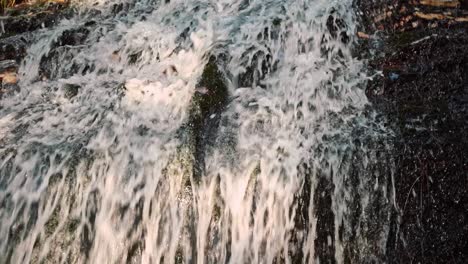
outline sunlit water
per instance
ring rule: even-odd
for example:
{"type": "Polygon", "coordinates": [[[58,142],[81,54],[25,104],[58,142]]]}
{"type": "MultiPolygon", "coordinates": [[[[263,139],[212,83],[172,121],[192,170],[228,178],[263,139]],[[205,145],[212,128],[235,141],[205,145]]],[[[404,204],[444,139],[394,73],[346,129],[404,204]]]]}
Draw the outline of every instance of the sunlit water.
{"type": "Polygon", "coordinates": [[[367,101],[364,90],[367,78],[363,63],[351,54],[355,44],[356,20],[351,0],[199,0],[172,0],[168,1],[104,2],[81,2],[73,19],[61,21],[57,27],[38,31],[20,70],[20,92],[2,99],[0,113],[0,263],[317,263],[330,261],[359,263],[385,261],[390,219],[393,206],[391,147],[387,142],[391,134],[367,101]],[[200,84],[205,67],[217,63],[219,71],[212,78],[222,79],[227,87],[221,105],[201,114],[194,97],[219,96],[213,89],[200,84]],[[201,125],[196,125],[196,115],[203,115],[201,125]]]}

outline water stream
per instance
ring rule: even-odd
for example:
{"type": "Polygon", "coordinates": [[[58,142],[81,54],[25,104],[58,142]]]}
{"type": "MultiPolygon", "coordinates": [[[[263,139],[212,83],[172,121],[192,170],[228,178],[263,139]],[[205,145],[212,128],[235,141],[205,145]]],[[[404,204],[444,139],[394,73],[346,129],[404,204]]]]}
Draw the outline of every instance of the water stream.
{"type": "Polygon", "coordinates": [[[20,70],[20,92],[1,99],[0,115],[0,263],[371,263],[385,261],[391,216],[394,207],[390,131],[384,126],[385,122],[367,101],[364,89],[368,79],[364,62],[353,56],[357,23],[352,0],[135,0],[131,1],[80,1],[74,18],[60,22],[55,28],[37,31],[20,70]]]}

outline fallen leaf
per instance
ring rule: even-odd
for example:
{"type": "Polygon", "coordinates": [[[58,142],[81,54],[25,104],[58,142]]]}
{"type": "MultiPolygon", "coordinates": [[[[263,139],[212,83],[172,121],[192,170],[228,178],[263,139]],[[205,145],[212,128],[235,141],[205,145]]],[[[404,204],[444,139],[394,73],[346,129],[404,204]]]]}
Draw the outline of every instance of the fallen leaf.
{"type": "Polygon", "coordinates": [[[446,18],[445,16],[441,14],[431,13],[426,14],[426,13],[419,12],[415,12],[414,15],[422,19],[428,20],[432,20],[436,19],[437,20],[441,20],[446,18]]]}
{"type": "Polygon", "coordinates": [[[369,35],[363,32],[357,32],[357,35],[359,38],[368,39],[371,37],[369,35]]]}
{"type": "Polygon", "coordinates": [[[455,8],[459,6],[460,4],[461,3],[457,0],[448,0],[450,1],[444,0],[446,1],[440,0],[421,0],[420,3],[420,4],[429,6],[442,7],[450,7],[455,8]]]}
{"type": "Polygon", "coordinates": [[[11,72],[7,72],[7,73],[0,74],[0,79],[2,79],[3,84],[16,84],[18,80],[17,81],[17,77],[16,73],[11,72]]]}

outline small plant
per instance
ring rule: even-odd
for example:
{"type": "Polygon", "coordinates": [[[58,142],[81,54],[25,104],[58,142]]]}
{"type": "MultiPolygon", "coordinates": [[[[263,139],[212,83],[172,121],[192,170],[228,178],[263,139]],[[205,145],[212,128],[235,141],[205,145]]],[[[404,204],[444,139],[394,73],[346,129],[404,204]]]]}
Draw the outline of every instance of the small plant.
{"type": "Polygon", "coordinates": [[[15,5],[16,0],[0,0],[0,14],[3,14],[5,9],[8,8],[9,8],[15,5]]]}

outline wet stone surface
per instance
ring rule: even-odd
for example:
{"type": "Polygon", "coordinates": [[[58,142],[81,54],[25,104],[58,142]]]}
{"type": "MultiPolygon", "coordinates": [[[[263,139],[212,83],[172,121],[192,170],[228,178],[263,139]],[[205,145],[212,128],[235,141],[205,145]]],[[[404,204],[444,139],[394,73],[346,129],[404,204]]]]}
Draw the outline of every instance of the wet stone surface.
{"type": "MultiPolygon", "coordinates": [[[[453,23],[453,19],[421,19],[428,23],[415,27],[400,23],[398,28],[393,26],[398,17],[393,16],[380,24],[386,28],[384,37],[380,39],[380,50],[373,51],[380,55],[370,62],[372,70],[382,71],[382,76],[375,78],[368,88],[368,96],[377,108],[386,114],[396,133],[395,142],[396,173],[395,178],[396,200],[400,216],[399,224],[394,224],[394,237],[388,247],[389,263],[464,263],[468,256],[468,77],[468,28],[466,23],[453,23]]],[[[453,7],[425,7],[434,13],[453,7]]],[[[459,15],[465,12],[462,5],[455,8],[459,15]]],[[[368,41],[367,48],[376,49],[368,41]]]]}
{"type": "Polygon", "coordinates": [[[71,17],[73,10],[65,7],[69,5],[65,3],[48,3],[46,4],[29,5],[19,6],[6,11],[4,16],[0,18],[3,23],[3,31],[0,37],[0,39],[11,36],[34,31],[39,29],[52,27],[62,19],[65,18],[71,17]]]}
{"type": "Polygon", "coordinates": [[[92,66],[82,63],[75,62],[74,58],[77,52],[85,42],[89,33],[88,27],[78,27],[73,29],[65,30],[57,40],[52,44],[50,52],[41,58],[39,74],[47,79],[60,78],[64,78],[72,76],[73,74],[80,73],[84,74],[90,70],[92,66]],[[63,61],[69,61],[70,67],[66,69],[62,69],[61,71],[57,71],[57,66],[63,61]]]}
{"type": "MultiPolygon", "coordinates": [[[[19,1],[15,7],[5,10],[0,19],[0,99],[5,95],[10,95],[19,91],[17,70],[26,55],[26,51],[33,41],[33,32],[43,29],[52,27],[62,19],[69,17],[73,14],[73,9],[68,7],[67,3],[61,3],[29,4],[19,1]]],[[[64,36],[61,38],[71,39],[75,39],[75,36],[64,36]]]]}
{"type": "MultiPolygon", "coordinates": [[[[422,1],[419,6],[397,1],[383,1],[363,2],[364,29],[369,36],[363,45],[374,52],[370,67],[375,71],[382,71],[382,76],[375,78],[368,88],[368,96],[377,108],[386,115],[396,134],[394,144],[396,165],[395,178],[396,200],[400,217],[392,216],[392,234],[388,244],[388,263],[462,263],[468,256],[468,131],[468,28],[462,21],[468,15],[466,1],[445,1],[439,6],[442,1],[422,1]],[[383,32],[378,38],[374,33],[379,30],[383,32]]],[[[192,178],[199,181],[205,166],[204,159],[217,134],[221,115],[228,102],[228,91],[223,73],[214,58],[209,60],[197,86],[187,131],[190,143],[195,146],[189,149],[192,178]]],[[[315,250],[323,263],[335,263],[334,216],[331,210],[334,187],[329,179],[322,176],[317,188],[323,192],[309,193],[311,183],[306,181],[304,191],[295,197],[298,213],[294,220],[296,229],[306,233],[309,217],[307,209],[312,201],[316,204],[317,234],[315,250]]],[[[27,47],[31,42],[30,32],[54,25],[58,18],[67,14],[47,9],[32,15],[21,11],[5,19],[5,32],[0,38],[0,70],[9,71],[21,62],[27,47]]],[[[65,77],[92,70],[92,66],[72,64],[66,71],[58,72],[54,67],[64,60],[73,62],[74,54],[71,47],[85,46],[93,21],[64,32],[52,45],[50,53],[41,59],[41,74],[49,79],[65,77]]],[[[238,78],[239,87],[262,86],[262,81],[276,66],[268,52],[258,52],[253,56],[251,65],[238,78]]],[[[327,26],[333,37],[345,43],[350,39],[341,29],[345,23],[330,16],[327,26]]],[[[355,252],[353,246],[345,249],[346,263],[372,263],[363,261],[364,252],[355,252]]],[[[311,259],[296,250],[305,241],[304,237],[292,235],[291,241],[299,246],[289,251],[294,260],[311,259]]],[[[80,93],[80,86],[66,83],[62,88],[66,98],[71,99],[80,93]]],[[[359,189],[352,189],[354,194],[352,206],[354,212],[360,212],[359,189]]],[[[358,186],[360,168],[354,168],[349,175],[352,186],[358,186]]],[[[95,232],[85,229],[82,250],[88,254],[92,240],[88,240],[86,234],[95,232]]],[[[144,245],[136,244],[129,249],[128,260],[139,254],[144,245]]],[[[114,15],[128,11],[128,6],[117,4],[113,8],[114,15]]],[[[48,222],[46,232],[53,232],[58,227],[55,215],[52,221],[48,222]]],[[[358,228],[361,214],[350,215],[352,226],[358,228]]],[[[381,223],[386,215],[380,216],[376,202],[374,223],[381,223]]],[[[369,228],[367,236],[372,238],[383,232],[369,228]]],[[[132,55],[130,63],[137,62],[141,54],[132,55]]],[[[141,135],[147,133],[148,128],[143,126],[138,128],[141,135]]],[[[348,240],[360,240],[355,231],[348,240]]],[[[68,229],[72,234],[75,229],[75,224],[71,223],[68,229]]],[[[308,175],[310,168],[305,166],[302,173],[308,175]]]]}

